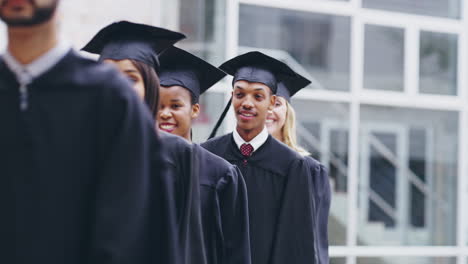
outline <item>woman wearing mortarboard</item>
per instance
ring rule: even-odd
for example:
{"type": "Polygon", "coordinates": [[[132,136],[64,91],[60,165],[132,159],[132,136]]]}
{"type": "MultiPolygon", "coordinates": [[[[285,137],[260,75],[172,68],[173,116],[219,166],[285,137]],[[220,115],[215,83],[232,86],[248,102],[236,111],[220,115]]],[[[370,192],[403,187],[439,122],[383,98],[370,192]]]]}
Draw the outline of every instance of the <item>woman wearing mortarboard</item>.
{"type": "MultiPolygon", "coordinates": [[[[303,264],[318,263],[315,236],[315,208],[311,183],[310,171],[311,167],[305,159],[298,153],[268,134],[266,123],[268,112],[273,109],[276,98],[278,83],[286,78],[296,76],[295,72],[285,64],[260,52],[250,52],[234,58],[224,63],[220,68],[234,77],[233,82],[232,103],[237,121],[236,129],[231,133],[207,141],[202,146],[240,168],[246,182],[249,200],[249,213],[252,263],[259,264],[282,264],[286,263],[303,264]]],[[[219,121],[212,137],[220,123],[219,121]]]]}
{"type": "Polygon", "coordinates": [[[268,115],[266,125],[270,134],[278,140],[284,143],[304,156],[311,167],[311,172],[315,203],[316,207],[316,233],[318,257],[321,264],[325,264],[329,263],[328,250],[328,219],[331,199],[330,186],[327,172],[324,166],[310,156],[310,153],[298,145],[296,131],[296,117],[295,112],[291,104],[291,97],[295,95],[298,91],[311,83],[311,82],[297,73],[297,76],[290,78],[284,80],[278,84],[277,96],[274,108],[268,115]]]}
{"type": "MultiPolygon", "coordinates": [[[[99,60],[111,63],[130,80],[137,95],[145,100],[154,116],[154,109],[157,104],[157,89],[159,81],[156,71],[159,67],[158,54],[185,37],[184,34],[146,25],[121,21],[110,25],[100,30],[82,50],[100,55],[99,60]]],[[[180,177],[176,182],[174,174],[180,175],[179,171],[170,166],[174,156],[168,155],[175,152],[168,151],[177,144],[166,143],[170,141],[164,135],[160,135],[164,145],[163,160],[167,170],[164,173],[167,183],[162,191],[167,193],[169,198],[167,210],[173,213],[176,219],[167,220],[168,231],[153,234],[157,237],[168,237],[168,243],[154,245],[168,251],[171,258],[167,260],[172,263],[185,263],[186,249],[182,243],[190,237],[195,237],[195,235],[189,236],[183,231],[181,227],[188,229],[190,224],[196,225],[196,216],[190,219],[191,209],[188,201],[197,200],[188,196],[182,197],[181,193],[190,193],[194,184],[191,177],[184,179],[180,177]]],[[[180,156],[190,153],[190,149],[186,147],[185,152],[180,150],[180,156]]],[[[190,166],[190,155],[187,161],[183,160],[190,166]]],[[[128,159],[132,158],[132,153],[128,153],[128,159]]],[[[185,168],[183,162],[179,168],[185,168]]],[[[156,197],[163,198],[158,193],[156,197]]]]}
{"type": "MultiPolygon", "coordinates": [[[[207,259],[208,263],[250,263],[250,252],[248,230],[248,221],[247,198],[245,183],[237,167],[233,166],[221,158],[209,152],[194,143],[200,163],[199,171],[200,175],[200,186],[202,222],[207,259]]],[[[201,95],[226,75],[224,72],[190,53],[175,47],[171,47],[160,56],[161,67],[160,72],[160,97],[157,118],[157,123],[160,130],[173,134],[191,141],[191,133],[192,121],[197,118],[200,111],[199,99],[201,95]]]]}
{"type": "MultiPolygon", "coordinates": [[[[178,224],[180,232],[179,245],[185,252],[183,258],[184,263],[250,263],[250,255],[246,193],[245,184],[239,170],[235,167],[197,145],[188,143],[190,139],[186,134],[174,133],[181,138],[162,131],[161,136],[166,148],[165,158],[169,167],[168,177],[172,177],[175,182],[174,188],[178,194],[174,207],[177,208],[178,224]]],[[[175,127],[190,128],[191,119],[196,117],[198,100],[200,94],[225,76],[223,72],[194,56],[173,47],[166,51],[165,50],[181,37],[173,32],[158,28],[126,22],[120,22],[104,28],[83,50],[99,54],[101,60],[114,64],[133,81],[136,92],[145,100],[154,116],[158,116],[159,88],[158,74],[161,74],[161,80],[168,80],[164,76],[170,75],[174,81],[183,80],[176,86],[198,91],[188,100],[180,99],[180,91],[174,95],[181,100],[170,104],[170,108],[179,108],[174,106],[184,103],[191,109],[186,115],[179,115],[173,131],[181,131],[175,127]],[[159,57],[164,51],[168,54],[164,59],[159,57]],[[186,75],[185,69],[196,73],[186,75]],[[198,78],[201,76],[209,76],[209,78],[198,78]],[[150,82],[144,80],[156,80],[150,82]]],[[[166,101],[167,97],[163,94],[161,101],[166,101]]]]}

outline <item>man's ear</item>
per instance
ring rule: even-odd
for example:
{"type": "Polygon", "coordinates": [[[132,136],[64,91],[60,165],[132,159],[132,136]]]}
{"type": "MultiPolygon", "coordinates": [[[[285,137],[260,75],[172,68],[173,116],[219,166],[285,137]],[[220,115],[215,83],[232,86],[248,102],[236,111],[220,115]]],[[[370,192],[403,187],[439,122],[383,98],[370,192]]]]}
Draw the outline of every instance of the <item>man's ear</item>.
{"type": "Polygon", "coordinates": [[[200,113],[200,106],[197,102],[196,104],[192,105],[191,118],[194,119],[198,117],[200,113]]]}
{"type": "Polygon", "coordinates": [[[269,110],[273,110],[274,108],[274,107],[277,97],[276,95],[271,95],[270,98],[270,104],[268,108],[269,110]]]}

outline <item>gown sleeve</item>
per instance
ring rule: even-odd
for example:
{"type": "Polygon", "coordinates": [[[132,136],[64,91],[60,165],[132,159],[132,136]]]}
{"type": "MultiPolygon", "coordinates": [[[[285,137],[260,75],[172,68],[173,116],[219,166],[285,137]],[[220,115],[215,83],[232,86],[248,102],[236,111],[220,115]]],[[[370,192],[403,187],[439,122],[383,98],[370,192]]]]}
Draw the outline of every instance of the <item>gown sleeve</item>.
{"type": "Polygon", "coordinates": [[[249,223],[248,206],[246,185],[238,167],[233,165],[230,169],[229,174],[218,184],[217,189],[222,189],[218,198],[217,205],[220,215],[223,237],[223,242],[225,251],[222,263],[231,264],[250,264],[251,262],[249,228],[249,223]]]}
{"type": "Polygon", "coordinates": [[[181,224],[181,248],[184,248],[185,254],[184,263],[189,264],[203,264],[207,263],[207,259],[203,237],[201,213],[200,186],[199,147],[196,145],[192,145],[187,153],[186,157],[189,161],[188,170],[185,170],[183,178],[186,186],[184,189],[185,195],[184,207],[181,224]]]}
{"type": "Polygon", "coordinates": [[[154,129],[154,125],[148,111],[132,91],[126,80],[116,76],[112,76],[102,94],[101,103],[100,129],[99,154],[101,164],[94,202],[95,208],[95,219],[92,227],[94,231],[91,236],[90,263],[96,264],[127,263],[168,263],[170,257],[177,255],[172,243],[168,243],[168,237],[174,237],[175,230],[170,224],[174,222],[174,217],[165,203],[171,199],[164,187],[165,181],[162,171],[161,152],[161,145],[154,129]]]}
{"type": "Polygon", "coordinates": [[[309,159],[310,166],[310,170],[312,174],[312,178],[314,194],[316,209],[316,229],[317,251],[318,259],[320,264],[329,264],[329,258],[328,249],[329,245],[328,240],[328,223],[329,213],[331,202],[331,193],[329,180],[328,176],[328,172],[324,166],[316,162],[311,163],[309,159]]]}
{"type": "Polygon", "coordinates": [[[281,207],[279,212],[275,238],[269,263],[276,264],[290,263],[301,264],[305,264],[318,263],[316,252],[317,252],[315,240],[315,206],[312,191],[310,187],[311,183],[310,171],[304,159],[299,159],[292,162],[287,175],[287,182],[283,194],[281,207]]]}

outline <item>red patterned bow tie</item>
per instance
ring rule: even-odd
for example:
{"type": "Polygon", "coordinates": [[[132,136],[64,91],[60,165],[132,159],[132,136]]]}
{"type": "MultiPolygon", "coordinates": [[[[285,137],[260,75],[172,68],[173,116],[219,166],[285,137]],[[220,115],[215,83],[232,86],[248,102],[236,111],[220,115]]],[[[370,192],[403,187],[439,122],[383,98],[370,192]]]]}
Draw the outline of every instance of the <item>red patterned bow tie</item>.
{"type": "Polygon", "coordinates": [[[240,150],[243,156],[248,157],[250,157],[254,149],[252,145],[245,143],[241,145],[240,150]]]}

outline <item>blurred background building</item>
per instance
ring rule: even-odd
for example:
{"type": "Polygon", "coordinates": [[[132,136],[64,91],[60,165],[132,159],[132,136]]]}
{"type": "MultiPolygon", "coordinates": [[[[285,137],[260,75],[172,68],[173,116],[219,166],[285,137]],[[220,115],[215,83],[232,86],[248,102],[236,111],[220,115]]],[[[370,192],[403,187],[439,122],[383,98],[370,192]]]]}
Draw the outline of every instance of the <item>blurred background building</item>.
{"type": "MultiPolygon", "coordinates": [[[[468,164],[468,107],[467,66],[468,2],[463,0],[132,0],[62,0],[62,31],[75,47],[80,48],[101,28],[114,21],[124,19],[166,27],[184,32],[189,38],[179,45],[217,65],[229,58],[253,49],[260,50],[284,61],[313,81],[312,85],[297,95],[293,103],[300,120],[299,131],[301,143],[329,168],[333,194],[329,223],[331,263],[364,264],[468,264],[468,202],[468,164]]],[[[194,132],[196,142],[204,141],[230,95],[230,78],[202,97],[202,113],[194,132]]],[[[224,133],[233,129],[235,122],[232,114],[222,127],[224,133]]],[[[4,34],[0,38],[0,48],[5,48],[4,34]]]]}

